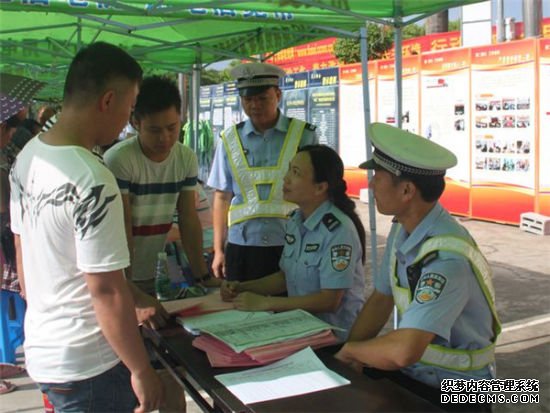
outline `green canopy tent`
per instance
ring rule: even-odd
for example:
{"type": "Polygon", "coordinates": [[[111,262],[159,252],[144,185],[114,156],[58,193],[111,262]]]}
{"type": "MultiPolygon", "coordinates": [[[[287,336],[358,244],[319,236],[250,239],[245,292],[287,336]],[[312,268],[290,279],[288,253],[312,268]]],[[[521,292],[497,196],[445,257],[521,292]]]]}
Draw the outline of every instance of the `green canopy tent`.
{"type": "Polygon", "coordinates": [[[273,52],[298,44],[330,36],[357,36],[360,28],[369,20],[389,24],[403,25],[444,9],[480,0],[274,0],[254,1],[232,0],[160,0],[156,2],[143,0],[105,0],[101,2],[78,0],[1,0],[0,5],[0,70],[34,77],[49,83],[38,97],[44,98],[59,97],[67,65],[80,46],[96,41],[105,41],[122,46],[140,62],[147,71],[188,72],[195,63],[203,64],[233,58],[241,58],[273,52]],[[406,16],[414,16],[405,21],[406,16]]]}
{"type": "MultiPolygon", "coordinates": [[[[396,120],[401,120],[401,27],[443,10],[481,1],[474,0],[223,0],[104,0],[100,2],[83,0],[0,0],[0,70],[32,77],[46,82],[47,86],[41,91],[40,98],[60,97],[67,66],[80,46],[96,41],[105,41],[121,46],[137,59],[149,74],[156,71],[189,72],[193,65],[210,63],[231,58],[245,58],[255,55],[275,52],[284,48],[329,36],[348,37],[360,37],[365,45],[366,31],[359,32],[368,20],[396,27],[396,120]]],[[[376,234],[374,200],[369,193],[369,205],[373,271],[376,271],[376,234]]],[[[365,126],[370,123],[366,57],[363,52],[363,77],[365,109],[365,126]]],[[[366,135],[367,158],[372,150],[366,135]]],[[[196,110],[192,122],[196,124],[196,110]]]]}

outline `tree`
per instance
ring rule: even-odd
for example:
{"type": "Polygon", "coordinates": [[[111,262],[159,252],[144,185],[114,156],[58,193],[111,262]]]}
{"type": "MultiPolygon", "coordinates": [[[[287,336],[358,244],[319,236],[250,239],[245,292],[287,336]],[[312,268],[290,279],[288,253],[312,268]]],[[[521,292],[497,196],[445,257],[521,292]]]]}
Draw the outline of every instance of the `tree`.
{"type": "Polygon", "coordinates": [[[208,69],[203,69],[201,72],[201,85],[207,85],[224,83],[232,80],[230,74],[230,70],[237,65],[242,62],[238,60],[233,60],[228,63],[227,67],[222,70],[208,69]]]}
{"type": "MultiPolygon", "coordinates": [[[[379,59],[383,57],[384,53],[393,47],[393,43],[394,29],[388,26],[379,25],[374,23],[367,24],[367,47],[369,60],[379,59]]],[[[354,63],[360,61],[360,41],[355,38],[341,38],[335,42],[333,53],[338,60],[343,63],[354,63]]],[[[404,39],[422,36],[425,34],[424,27],[412,24],[404,27],[402,33],[404,39]]]]}
{"type": "MultiPolygon", "coordinates": [[[[384,53],[384,52],[391,48],[393,42],[391,29],[387,26],[384,26],[373,23],[369,23],[367,26],[367,51],[369,59],[379,59],[384,53]]],[[[338,60],[343,63],[353,63],[361,60],[360,51],[360,43],[358,39],[342,38],[336,41],[334,45],[334,49],[333,53],[338,60]]]]}
{"type": "Polygon", "coordinates": [[[454,21],[449,21],[449,31],[460,31],[461,29],[461,25],[460,20],[452,20],[454,21]]]}
{"type": "Polygon", "coordinates": [[[404,27],[403,26],[402,33],[403,39],[407,39],[412,38],[423,36],[426,34],[425,27],[423,26],[418,25],[414,24],[411,24],[404,27]]]}

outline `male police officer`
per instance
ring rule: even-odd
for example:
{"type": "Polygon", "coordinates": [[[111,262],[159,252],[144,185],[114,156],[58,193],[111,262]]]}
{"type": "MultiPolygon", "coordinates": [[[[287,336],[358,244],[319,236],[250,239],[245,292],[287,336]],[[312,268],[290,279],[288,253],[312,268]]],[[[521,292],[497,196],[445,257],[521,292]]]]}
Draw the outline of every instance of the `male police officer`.
{"type": "MultiPolygon", "coordinates": [[[[369,127],[369,135],[375,148],[372,159],[362,164],[362,168],[376,170],[371,184],[379,213],[395,216],[395,222],[389,236],[380,274],[374,281],[375,288],[351,330],[348,342],[336,357],[351,364],[389,371],[401,370],[386,374],[434,402],[440,401],[440,389],[442,379],[490,379],[495,377],[494,346],[500,327],[495,308],[490,268],[469,233],[437,203],[445,187],[445,170],[456,165],[456,157],[450,151],[420,136],[384,124],[374,123],[369,127]],[[395,304],[398,311],[397,329],[387,334],[376,337],[388,318],[395,304]]],[[[489,409],[490,405],[475,404],[471,406],[442,404],[442,408],[475,411],[489,409]]]]}
{"type": "Polygon", "coordinates": [[[224,131],[217,147],[208,185],[216,189],[213,205],[214,237],[214,257],[212,268],[217,277],[243,281],[262,277],[278,271],[278,265],[284,242],[284,225],[287,215],[295,206],[282,200],[282,182],[289,163],[299,147],[317,142],[313,126],[302,121],[284,116],[278,108],[281,98],[281,92],[278,86],[280,77],[284,75],[284,71],[276,66],[263,63],[249,63],[235,67],[230,73],[236,80],[243,108],[249,119],[224,131]],[[227,232],[227,246],[224,247],[227,232]]]}

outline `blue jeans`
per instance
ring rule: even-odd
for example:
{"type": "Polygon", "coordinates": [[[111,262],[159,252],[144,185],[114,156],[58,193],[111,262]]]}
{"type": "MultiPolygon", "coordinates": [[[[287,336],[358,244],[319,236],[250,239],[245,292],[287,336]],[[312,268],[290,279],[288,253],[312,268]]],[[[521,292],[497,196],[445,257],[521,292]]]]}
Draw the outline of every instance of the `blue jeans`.
{"type": "Polygon", "coordinates": [[[131,386],[130,373],[128,369],[120,362],[119,364],[107,371],[97,376],[85,380],[62,383],[39,383],[40,390],[46,394],[49,400],[54,407],[56,413],[60,413],[69,412],[74,413],[79,412],[133,412],[134,408],[139,404],[131,386]]]}

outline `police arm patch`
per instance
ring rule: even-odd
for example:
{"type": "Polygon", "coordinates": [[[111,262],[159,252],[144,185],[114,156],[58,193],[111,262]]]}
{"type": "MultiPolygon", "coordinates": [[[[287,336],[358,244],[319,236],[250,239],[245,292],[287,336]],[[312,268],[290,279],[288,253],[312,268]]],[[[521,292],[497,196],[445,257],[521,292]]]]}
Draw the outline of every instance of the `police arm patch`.
{"type": "Polygon", "coordinates": [[[340,272],[345,270],[349,265],[351,261],[352,249],[351,245],[343,244],[338,244],[340,245],[335,245],[331,247],[331,262],[333,269],[340,272]]]}
{"type": "Polygon", "coordinates": [[[331,232],[339,226],[340,226],[341,222],[332,213],[327,213],[323,216],[322,221],[324,225],[325,225],[329,232],[331,232]]]}
{"type": "Polygon", "coordinates": [[[441,274],[437,273],[427,273],[423,274],[419,281],[418,285],[415,292],[415,300],[421,304],[436,300],[438,299],[446,284],[447,280],[445,276],[441,274]]]}

